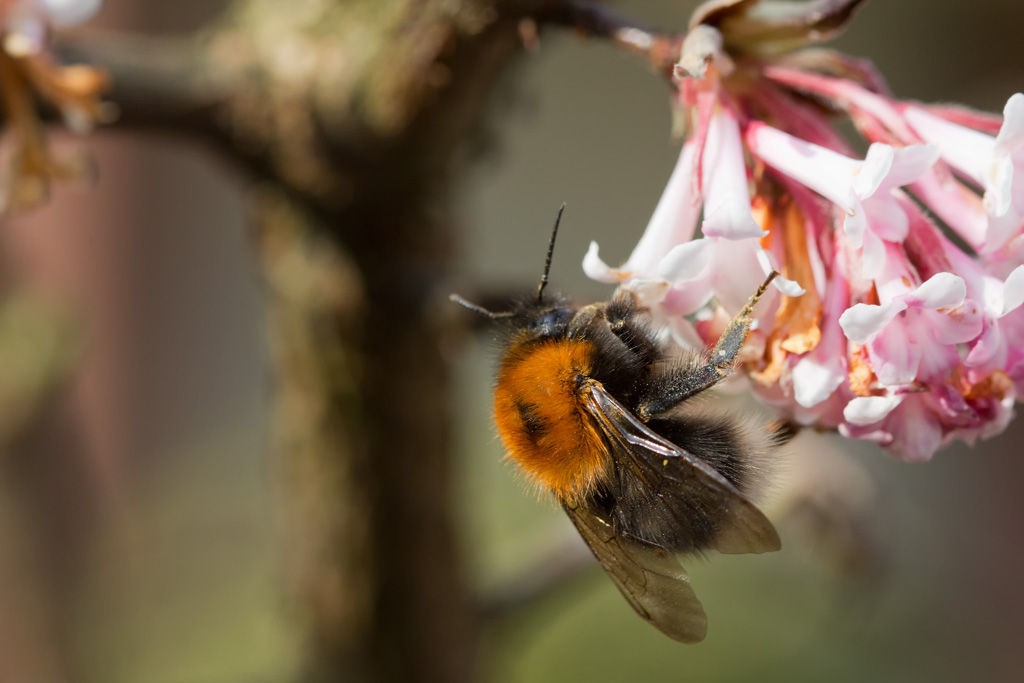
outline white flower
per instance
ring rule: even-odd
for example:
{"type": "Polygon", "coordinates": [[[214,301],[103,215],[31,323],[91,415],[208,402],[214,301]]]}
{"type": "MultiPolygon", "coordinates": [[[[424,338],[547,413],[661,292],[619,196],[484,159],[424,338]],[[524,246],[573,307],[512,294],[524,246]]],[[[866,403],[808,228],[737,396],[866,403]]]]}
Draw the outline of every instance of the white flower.
{"type": "Polygon", "coordinates": [[[588,277],[600,282],[615,283],[632,279],[645,280],[655,278],[659,263],[677,245],[686,243],[692,238],[700,212],[700,200],[692,193],[694,172],[695,146],[691,141],[684,145],[667,185],[641,238],[628,259],[620,268],[612,268],[599,258],[599,248],[596,242],[592,242],[583,261],[583,270],[588,277]]]}
{"type": "Polygon", "coordinates": [[[85,22],[97,14],[103,4],[103,0],[40,0],[53,26],[60,28],[65,28],[85,22]]]}
{"type": "Polygon", "coordinates": [[[734,115],[726,109],[720,108],[711,119],[702,159],[702,173],[704,192],[704,219],[701,232],[707,237],[717,237],[733,240],[749,238],[760,238],[768,234],[753,220],[745,160],[738,123],[734,115]]]}
{"type": "Polygon", "coordinates": [[[1024,94],[1018,93],[1009,98],[1005,106],[1003,125],[996,137],[953,123],[932,114],[919,107],[909,105],[904,108],[906,119],[920,136],[939,148],[942,159],[974,181],[984,192],[983,205],[988,217],[988,229],[986,233],[984,251],[989,252],[998,250],[1019,233],[1024,221],[1024,94]]]}
{"type": "Polygon", "coordinates": [[[773,167],[833,202],[845,213],[843,228],[853,248],[864,247],[866,276],[871,277],[880,265],[882,246],[879,241],[901,242],[907,234],[908,220],[892,191],[923,175],[938,160],[939,150],[932,146],[913,145],[898,150],[886,144],[872,143],[863,162],[798,138],[764,124],[754,123],[748,127],[747,139],[753,153],[773,167]]]}
{"type": "MultiPolygon", "coordinates": [[[[696,145],[692,142],[686,144],[643,236],[627,261],[619,268],[610,267],[600,258],[598,245],[592,242],[583,262],[584,272],[594,280],[626,283],[643,294],[648,305],[660,305],[670,315],[687,315],[703,308],[713,296],[727,311],[734,312],[740,309],[768,273],[775,267],[770,254],[760,247],[759,239],[767,234],[753,218],[742,141],[737,121],[731,112],[721,107],[711,118],[700,166],[696,168],[696,145]],[[692,240],[702,201],[704,206],[703,238],[692,240]],[[703,197],[694,197],[694,175],[699,169],[703,197]]],[[[788,296],[798,296],[804,292],[795,282],[778,276],[772,284],[788,296]]]]}

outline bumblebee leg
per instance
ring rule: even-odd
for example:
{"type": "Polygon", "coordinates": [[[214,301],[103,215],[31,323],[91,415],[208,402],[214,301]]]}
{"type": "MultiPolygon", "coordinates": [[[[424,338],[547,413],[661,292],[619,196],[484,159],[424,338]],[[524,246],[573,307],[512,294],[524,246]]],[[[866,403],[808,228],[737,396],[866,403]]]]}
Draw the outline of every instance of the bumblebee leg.
{"type": "Polygon", "coordinates": [[[593,304],[582,307],[578,310],[570,322],[567,331],[568,338],[576,338],[587,332],[593,322],[599,316],[599,309],[597,304],[593,304]]]}
{"type": "Polygon", "coordinates": [[[656,337],[651,331],[646,310],[640,303],[633,292],[626,290],[620,290],[605,308],[604,315],[608,323],[609,329],[625,346],[637,356],[644,365],[653,364],[662,354],[662,350],[656,342],[656,337]]]}
{"type": "Polygon", "coordinates": [[[639,417],[645,421],[668,410],[682,401],[712,387],[731,373],[738,354],[745,342],[752,322],[751,315],[754,307],[778,273],[773,270],[741,311],[732,319],[710,353],[699,361],[665,375],[652,383],[653,390],[646,399],[639,404],[637,411],[639,417]]]}

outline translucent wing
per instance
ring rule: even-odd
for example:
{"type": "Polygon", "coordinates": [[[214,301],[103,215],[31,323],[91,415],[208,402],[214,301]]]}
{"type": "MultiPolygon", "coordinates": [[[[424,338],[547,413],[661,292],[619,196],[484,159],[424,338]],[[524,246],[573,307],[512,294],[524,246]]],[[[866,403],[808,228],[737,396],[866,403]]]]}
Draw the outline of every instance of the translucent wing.
{"type": "Polygon", "coordinates": [[[597,514],[574,503],[564,503],[563,507],[590,549],[636,612],[671,638],[684,643],[695,643],[704,639],[708,621],[701,605],[692,589],[684,569],[675,556],[656,546],[617,534],[609,520],[603,519],[597,514]]]}
{"type": "Polygon", "coordinates": [[[674,553],[714,550],[724,553],[761,553],[780,549],[781,542],[771,522],[729,482],[710,466],[652,431],[608,393],[599,382],[589,381],[582,389],[586,409],[607,440],[614,467],[612,481],[608,482],[607,500],[596,499],[590,510],[600,515],[618,533],[674,553]]]}

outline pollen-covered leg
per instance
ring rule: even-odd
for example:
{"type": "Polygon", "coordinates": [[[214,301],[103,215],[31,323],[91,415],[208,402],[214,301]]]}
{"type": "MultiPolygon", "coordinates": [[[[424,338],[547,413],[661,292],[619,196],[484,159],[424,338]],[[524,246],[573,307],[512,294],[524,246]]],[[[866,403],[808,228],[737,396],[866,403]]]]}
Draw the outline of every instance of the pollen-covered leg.
{"type": "Polygon", "coordinates": [[[653,364],[663,353],[655,335],[650,328],[649,317],[633,292],[621,289],[603,311],[610,330],[640,361],[644,365],[653,364]]]}
{"type": "Polygon", "coordinates": [[[662,375],[652,383],[652,391],[648,392],[649,397],[640,403],[637,410],[638,416],[645,421],[668,410],[682,401],[712,387],[730,374],[738,354],[745,342],[752,322],[751,315],[754,307],[778,273],[773,270],[741,311],[732,319],[710,353],[696,362],[691,362],[662,375]]]}

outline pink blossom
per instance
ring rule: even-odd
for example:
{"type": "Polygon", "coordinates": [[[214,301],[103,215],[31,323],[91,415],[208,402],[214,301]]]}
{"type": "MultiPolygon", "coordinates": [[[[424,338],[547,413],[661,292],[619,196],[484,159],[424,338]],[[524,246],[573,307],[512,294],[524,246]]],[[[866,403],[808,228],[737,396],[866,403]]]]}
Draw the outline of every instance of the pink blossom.
{"type": "Polygon", "coordinates": [[[1004,122],[996,137],[950,122],[919,107],[911,105],[905,106],[903,110],[908,122],[921,137],[935,143],[940,150],[943,160],[971,179],[984,192],[982,205],[987,216],[987,228],[983,250],[989,252],[999,250],[1019,234],[1024,221],[1024,94],[1017,93],[1009,99],[1004,109],[1004,122]]]}
{"type": "Polygon", "coordinates": [[[612,268],[600,260],[597,242],[592,242],[583,263],[584,272],[593,279],[603,282],[614,283],[629,280],[645,280],[656,279],[657,266],[667,253],[678,245],[687,244],[692,239],[700,213],[700,199],[691,194],[695,157],[695,147],[691,142],[683,146],[678,160],[660,200],[643,235],[628,259],[619,268],[612,268]]]}
{"type": "Polygon", "coordinates": [[[104,71],[85,65],[61,66],[47,48],[51,29],[64,28],[89,19],[102,6],[102,0],[0,0],[0,58],[4,68],[0,70],[0,97],[5,103],[7,133],[11,140],[9,160],[5,168],[0,169],[0,212],[36,207],[47,199],[51,182],[58,180],[88,180],[91,176],[91,164],[82,154],[58,155],[50,151],[44,128],[37,115],[38,100],[43,100],[60,112],[67,127],[78,134],[88,132],[96,124],[111,119],[113,108],[101,101],[100,96],[110,86],[104,71]]]}
{"type": "MultiPolygon", "coordinates": [[[[693,196],[696,148],[691,144],[684,145],[679,160],[645,233],[627,261],[620,268],[611,268],[600,259],[598,244],[592,243],[583,262],[584,273],[596,280],[606,282],[629,282],[649,304],[655,304],[675,315],[688,315],[704,307],[713,296],[729,311],[738,311],[774,265],[771,256],[760,247],[759,240],[766,233],[752,215],[746,170],[738,125],[731,112],[721,110],[711,117],[699,172],[704,190],[702,197],[693,196]],[[705,217],[701,226],[704,237],[691,240],[702,205],[705,217]]],[[[776,278],[776,289],[796,296],[803,291],[796,284],[784,278],[776,278]]]]}
{"type": "Polygon", "coordinates": [[[901,242],[906,235],[908,222],[895,197],[896,189],[917,179],[933,166],[938,157],[938,149],[932,146],[913,145],[898,149],[878,142],[871,145],[864,160],[856,160],[788,134],[758,122],[752,122],[747,128],[747,139],[752,153],[780,172],[796,180],[830,200],[843,212],[842,226],[853,248],[863,248],[865,276],[872,277],[882,265],[884,247],[882,241],[901,242]]]}
{"type": "Polygon", "coordinates": [[[884,302],[878,305],[859,303],[848,308],[838,320],[848,340],[865,346],[880,387],[897,387],[945,380],[960,363],[957,345],[967,343],[978,337],[982,327],[981,310],[975,302],[966,298],[966,284],[962,278],[947,272],[937,274],[916,288],[910,289],[910,273],[903,270],[904,261],[898,253],[890,253],[887,263],[891,267],[885,280],[876,281],[880,299],[884,302]]]}
{"type": "Polygon", "coordinates": [[[757,321],[742,357],[757,395],[794,422],[837,430],[848,437],[871,440],[908,461],[928,460],[939,447],[957,438],[972,443],[1003,431],[1011,418],[1013,404],[1024,387],[1024,94],[1011,96],[1001,119],[963,109],[898,102],[867,63],[834,52],[800,49],[835,33],[847,20],[852,1],[829,4],[828,16],[795,6],[773,19],[767,3],[709,3],[698,9],[676,70],[678,116],[691,124],[680,158],[644,235],[627,261],[617,269],[601,260],[593,243],[583,268],[593,278],[633,289],[682,346],[713,344],[729,316],[740,308],[770,268],[782,271],[774,294],[756,309],[757,321]],[[865,158],[857,158],[823,111],[805,104],[808,94],[847,114],[867,145],[865,158]],[[937,215],[977,251],[964,251],[928,215],[937,215]]]}
{"type": "Polygon", "coordinates": [[[103,0],[42,0],[42,4],[54,26],[60,28],[76,25],[85,22],[97,14],[103,5],[103,0]]]}
{"type": "Polygon", "coordinates": [[[93,17],[102,6],[104,0],[1,0],[0,5],[0,31],[3,37],[3,50],[10,55],[20,57],[41,54],[46,50],[46,41],[49,28],[65,28],[79,24],[93,17]]]}

